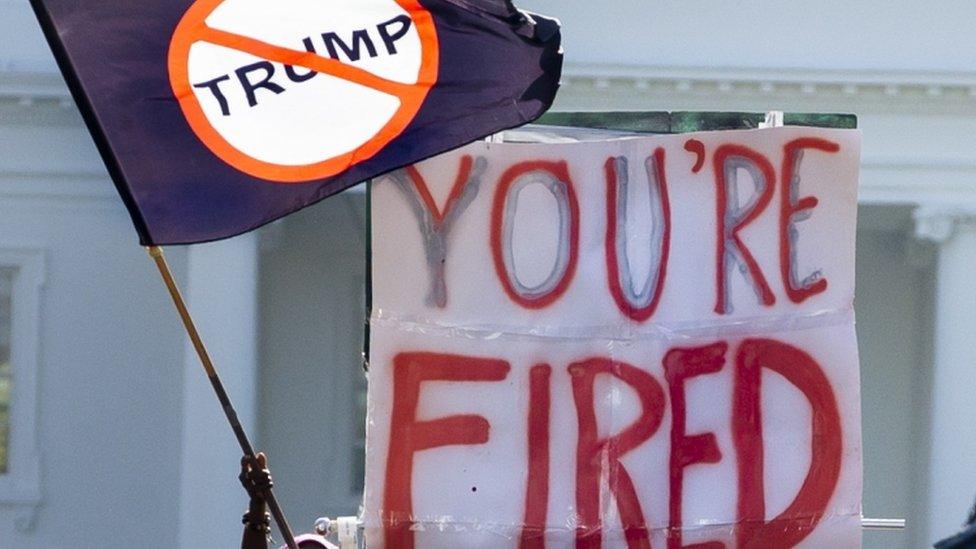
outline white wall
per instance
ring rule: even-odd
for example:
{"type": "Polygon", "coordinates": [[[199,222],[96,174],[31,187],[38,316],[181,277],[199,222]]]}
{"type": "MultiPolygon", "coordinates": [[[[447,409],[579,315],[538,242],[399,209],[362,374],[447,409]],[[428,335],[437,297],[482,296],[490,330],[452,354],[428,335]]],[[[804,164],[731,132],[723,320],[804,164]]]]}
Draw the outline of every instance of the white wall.
{"type": "Polygon", "coordinates": [[[902,69],[932,71],[971,71],[976,64],[976,49],[963,46],[973,44],[971,21],[976,20],[976,4],[962,0],[945,1],[934,4],[904,0],[887,2],[831,0],[808,2],[797,0],[751,0],[747,2],[718,2],[714,0],[688,0],[680,2],[652,2],[645,0],[519,0],[518,6],[562,19],[568,59],[574,63],[622,64],[647,66],[730,67],[791,67],[833,69],[902,69]]]}
{"type": "MultiPolygon", "coordinates": [[[[166,310],[166,295],[154,282],[155,273],[130,228],[129,219],[105,177],[101,177],[88,139],[79,128],[9,126],[0,126],[0,245],[43,250],[47,274],[41,302],[37,432],[39,436],[42,500],[31,530],[16,530],[13,520],[23,511],[12,508],[0,509],[0,547],[56,547],[68,544],[79,547],[103,547],[115,540],[136,540],[149,533],[147,546],[172,547],[177,535],[171,525],[178,520],[180,461],[180,402],[182,395],[182,353],[177,324],[159,313],[166,310]],[[48,155],[51,161],[40,167],[37,160],[48,155]]],[[[178,253],[172,255],[176,270],[184,269],[184,257],[178,253]]]]}
{"type": "Polygon", "coordinates": [[[27,0],[0,0],[0,38],[0,59],[4,59],[0,67],[9,68],[18,67],[38,71],[51,71],[56,70],[56,65],[45,42],[33,13],[27,0]]]}
{"type": "MultiPolygon", "coordinates": [[[[681,2],[649,2],[645,0],[613,0],[599,3],[591,0],[518,0],[519,7],[557,17],[563,21],[566,48],[569,62],[655,66],[721,67],[791,67],[833,69],[971,71],[976,64],[976,49],[964,46],[973,42],[971,22],[976,19],[976,4],[963,0],[947,0],[934,5],[909,0],[858,2],[827,0],[818,2],[761,0],[733,3],[710,0],[688,0],[681,2]]],[[[1,58],[31,69],[54,70],[54,64],[39,33],[23,31],[37,27],[26,0],[0,0],[0,37],[18,37],[1,42],[1,58]]]]}
{"type": "MultiPolygon", "coordinates": [[[[70,110],[0,109],[0,114],[11,113],[0,124],[0,248],[38,250],[43,256],[47,273],[39,307],[37,425],[13,424],[13,430],[36,429],[39,439],[41,503],[33,514],[27,507],[0,504],[0,547],[195,547],[238,543],[245,497],[236,479],[240,454],[186,338],[154,266],[138,242],[128,216],[78,119],[70,110]]],[[[181,281],[218,365],[225,364],[228,389],[236,401],[243,420],[253,428],[255,393],[256,239],[249,236],[195,249],[171,249],[166,254],[177,277],[181,281]]]]}

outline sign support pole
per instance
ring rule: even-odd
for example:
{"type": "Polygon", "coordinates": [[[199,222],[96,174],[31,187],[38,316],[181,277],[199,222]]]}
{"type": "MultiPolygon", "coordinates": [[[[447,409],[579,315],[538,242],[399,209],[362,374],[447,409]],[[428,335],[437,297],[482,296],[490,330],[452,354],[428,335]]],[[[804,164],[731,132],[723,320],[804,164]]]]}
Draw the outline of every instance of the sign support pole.
{"type": "MultiPolygon", "coordinates": [[[[184,300],[163,254],[162,248],[158,246],[151,246],[146,249],[154,261],[172,299],[194,348],[246,458],[257,464],[254,450],[241,424],[206,348],[197,330],[184,300]]],[[[289,549],[298,549],[289,525],[277,501],[271,488],[267,488],[262,494],[289,549]]]]}

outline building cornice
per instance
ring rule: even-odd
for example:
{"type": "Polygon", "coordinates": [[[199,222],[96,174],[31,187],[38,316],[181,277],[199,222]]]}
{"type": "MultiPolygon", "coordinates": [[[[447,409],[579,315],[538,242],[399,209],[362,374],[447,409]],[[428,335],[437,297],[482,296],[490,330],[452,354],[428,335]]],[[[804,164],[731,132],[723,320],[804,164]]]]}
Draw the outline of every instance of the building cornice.
{"type": "MultiPolygon", "coordinates": [[[[595,91],[653,95],[664,94],[672,97],[693,96],[728,96],[818,98],[854,98],[876,102],[910,101],[914,104],[961,103],[976,105],[976,72],[927,72],[923,71],[786,69],[675,67],[658,67],[594,64],[571,64],[564,67],[563,86],[568,89],[589,87],[595,91]]],[[[40,104],[65,108],[73,108],[73,101],[61,76],[57,72],[20,70],[13,64],[0,61],[0,101],[30,107],[40,104]]]]}
{"type": "Polygon", "coordinates": [[[963,101],[976,104],[976,72],[945,72],[866,70],[777,69],[676,67],[648,67],[594,64],[567,65],[564,71],[563,85],[567,87],[580,86],[592,87],[598,90],[618,90],[633,93],[664,93],[682,95],[741,95],[815,97],[861,98],[882,101],[890,101],[905,98],[927,102],[963,101]]]}
{"type": "MultiPolygon", "coordinates": [[[[855,111],[889,112],[898,114],[927,113],[935,110],[976,113],[976,72],[841,71],[837,70],[644,67],[591,64],[570,64],[564,70],[560,107],[575,110],[574,100],[586,105],[594,102],[586,98],[608,98],[606,104],[631,104],[676,110],[693,107],[721,110],[738,107],[752,108],[792,106],[855,111]]],[[[965,158],[913,159],[867,157],[862,160],[861,204],[976,204],[976,159],[965,158]]],[[[63,79],[57,72],[27,71],[0,60],[0,112],[19,114],[8,118],[34,124],[49,119],[80,126],[81,122],[63,79]]],[[[104,172],[87,167],[67,174],[12,173],[0,166],[7,180],[0,194],[37,194],[39,176],[71,175],[75,179],[106,179],[104,172]]]]}
{"type": "Polygon", "coordinates": [[[14,104],[20,107],[27,108],[45,106],[67,109],[74,109],[74,104],[66,85],[60,74],[51,72],[37,72],[21,71],[10,68],[0,62],[0,104],[14,104]]]}

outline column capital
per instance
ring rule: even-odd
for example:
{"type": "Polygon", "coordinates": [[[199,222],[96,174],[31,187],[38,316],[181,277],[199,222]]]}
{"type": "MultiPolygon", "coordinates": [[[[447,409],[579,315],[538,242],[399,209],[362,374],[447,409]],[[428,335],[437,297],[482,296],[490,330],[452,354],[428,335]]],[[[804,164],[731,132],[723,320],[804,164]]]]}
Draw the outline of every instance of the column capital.
{"type": "Polygon", "coordinates": [[[914,232],[916,238],[923,241],[929,241],[939,245],[944,244],[951,240],[961,226],[969,226],[976,227],[976,205],[965,204],[961,205],[942,204],[938,205],[921,205],[914,210],[913,217],[915,223],[914,232]]]}

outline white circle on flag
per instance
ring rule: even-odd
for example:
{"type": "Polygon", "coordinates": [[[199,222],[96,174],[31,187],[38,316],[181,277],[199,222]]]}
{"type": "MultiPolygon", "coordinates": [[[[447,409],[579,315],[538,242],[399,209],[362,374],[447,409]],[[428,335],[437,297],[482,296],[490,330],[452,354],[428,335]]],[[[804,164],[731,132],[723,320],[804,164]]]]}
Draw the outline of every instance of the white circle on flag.
{"type": "Polygon", "coordinates": [[[198,137],[218,156],[240,170],[265,179],[282,182],[301,182],[334,175],[372,156],[402,132],[414,118],[436,78],[438,45],[431,15],[413,0],[200,0],[187,11],[174,34],[170,50],[170,79],[185,116],[198,137]]]}

